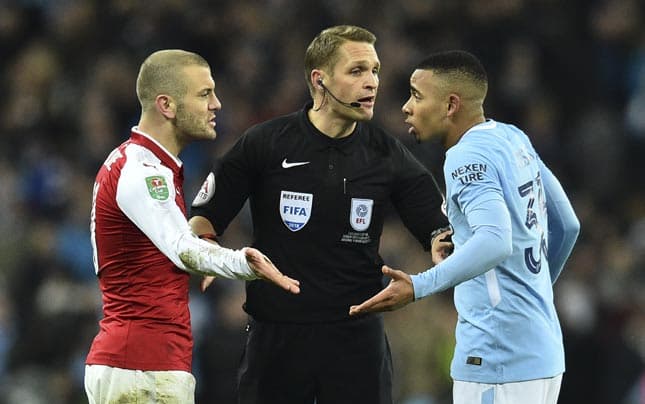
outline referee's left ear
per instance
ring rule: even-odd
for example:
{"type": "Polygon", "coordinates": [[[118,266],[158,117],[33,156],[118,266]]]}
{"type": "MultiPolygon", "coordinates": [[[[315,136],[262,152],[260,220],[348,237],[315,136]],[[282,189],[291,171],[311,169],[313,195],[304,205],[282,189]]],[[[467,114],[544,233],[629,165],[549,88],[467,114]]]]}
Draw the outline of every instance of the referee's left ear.
{"type": "Polygon", "coordinates": [[[461,106],[461,100],[459,95],[453,93],[448,96],[447,115],[447,117],[451,117],[455,115],[459,110],[461,106]]]}

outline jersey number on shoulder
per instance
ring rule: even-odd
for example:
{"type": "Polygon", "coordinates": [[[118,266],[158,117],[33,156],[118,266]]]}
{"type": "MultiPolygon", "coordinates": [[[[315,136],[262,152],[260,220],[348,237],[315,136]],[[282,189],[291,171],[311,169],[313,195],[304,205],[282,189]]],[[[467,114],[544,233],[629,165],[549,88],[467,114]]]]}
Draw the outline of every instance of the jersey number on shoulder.
{"type": "Polygon", "coordinates": [[[540,175],[538,175],[535,180],[532,180],[518,187],[519,195],[524,198],[528,197],[527,209],[525,225],[528,229],[539,232],[539,244],[531,247],[525,248],[524,255],[525,259],[525,263],[529,271],[536,274],[541,271],[542,257],[547,257],[548,251],[544,229],[541,223],[546,221],[544,205],[544,199],[540,175]]]}

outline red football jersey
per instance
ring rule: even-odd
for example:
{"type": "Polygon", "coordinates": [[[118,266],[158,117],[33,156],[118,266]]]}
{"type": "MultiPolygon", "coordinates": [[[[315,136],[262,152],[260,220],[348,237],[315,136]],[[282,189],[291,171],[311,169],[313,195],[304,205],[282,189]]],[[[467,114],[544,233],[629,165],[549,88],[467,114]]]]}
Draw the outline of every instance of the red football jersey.
{"type": "Polygon", "coordinates": [[[92,344],[85,363],[140,370],[182,370],[190,372],[193,342],[188,301],[190,274],[178,268],[177,245],[182,236],[191,233],[186,220],[186,210],[182,194],[183,170],[181,161],[172,155],[153,139],[134,127],[130,138],[111,153],[98,172],[94,188],[91,221],[91,232],[95,266],[103,301],[103,317],[99,324],[99,331],[92,344]]]}

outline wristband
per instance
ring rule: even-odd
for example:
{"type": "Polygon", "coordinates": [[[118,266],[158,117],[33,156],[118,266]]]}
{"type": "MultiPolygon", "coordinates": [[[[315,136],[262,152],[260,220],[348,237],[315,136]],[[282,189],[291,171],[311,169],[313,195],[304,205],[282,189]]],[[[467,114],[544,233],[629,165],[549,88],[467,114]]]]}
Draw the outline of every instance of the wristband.
{"type": "Polygon", "coordinates": [[[438,235],[446,231],[451,230],[452,230],[452,226],[450,225],[443,227],[435,230],[431,232],[431,244],[438,235]]]}

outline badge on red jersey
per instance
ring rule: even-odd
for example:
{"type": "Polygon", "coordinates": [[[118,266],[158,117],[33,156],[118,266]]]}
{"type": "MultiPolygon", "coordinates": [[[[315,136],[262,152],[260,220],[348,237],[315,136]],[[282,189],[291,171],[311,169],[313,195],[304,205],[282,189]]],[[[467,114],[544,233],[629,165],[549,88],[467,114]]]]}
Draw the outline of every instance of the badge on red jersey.
{"type": "Polygon", "coordinates": [[[166,180],[163,176],[151,176],[145,178],[146,183],[150,196],[154,199],[162,201],[167,200],[169,196],[169,192],[168,187],[166,180]]]}

